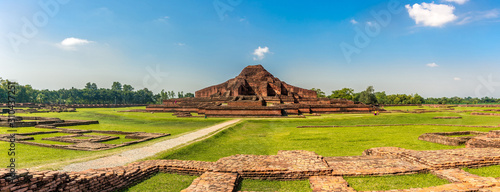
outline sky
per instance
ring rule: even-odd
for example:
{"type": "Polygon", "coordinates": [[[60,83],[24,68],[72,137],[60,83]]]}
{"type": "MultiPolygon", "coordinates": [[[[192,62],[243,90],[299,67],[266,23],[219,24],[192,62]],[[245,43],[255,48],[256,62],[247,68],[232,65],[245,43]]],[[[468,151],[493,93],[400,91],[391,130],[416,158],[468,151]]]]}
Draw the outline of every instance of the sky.
{"type": "Polygon", "coordinates": [[[30,85],[37,89],[83,88],[87,82],[96,83],[99,88],[110,88],[114,81],[131,85],[137,90],[146,87],[156,93],[165,90],[192,92],[213,85],[221,83],[238,75],[245,66],[261,64],[276,77],[292,85],[308,89],[319,88],[328,94],[332,91],[347,87],[359,92],[371,85],[378,91],[384,91],[388,94],[419,94],[425,97],[485,97],[500,97],[500,1],[488,0],[437,0],[433,1],[391,0],[342,1],[228,0],[84,0],[0,0],[0,77],[30,85]]]}

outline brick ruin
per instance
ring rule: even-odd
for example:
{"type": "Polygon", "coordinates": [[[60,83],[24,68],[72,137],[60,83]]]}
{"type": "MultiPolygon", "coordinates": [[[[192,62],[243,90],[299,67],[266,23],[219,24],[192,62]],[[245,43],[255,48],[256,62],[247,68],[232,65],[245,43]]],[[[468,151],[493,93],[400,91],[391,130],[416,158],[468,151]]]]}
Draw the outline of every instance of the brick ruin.
{"type": "MultiPolygon", "coordinates": [[[[113,131],[89,130],[69,129],[68,126],[88,125],[93,124],[98,124],[98,121],[76,120],[62,120],[58,118],[37,117],[21,116],[16,116],[15,127],[30,127],[50,129],[54,129],[54,131],[44,131],[25,133],[15,133],[16,143],[61,149],[91,151],[97,151],[126,146],[170,135],[171,134],[157,133],[133,132],[113,131]],[[49,134],[53,133],[68,133],[72,135],[41,138],[44,140],[54,141],[68,143],[67,145],[57,144],[50,144],[35,142],[33,142],[34,138],[31,135],[49,134]],[[124,139],[135,139],[130,141],[119,144],[113,144],[101,143],[104,142],[119,139],[117,136],[95,135],[90,135],[85,133],[94,133],[120,135],[125,135],[124,139]]],[[[0,127],[10,127],[7,121],[8,117],[0,117],[0,127]]],[[[0,141],[10,142],[11,134],[0,134],[0,141]]]]}
{"type": "Polygon", "coordinates": [[[491,131],[486,134],[480,135],[476,137],[472,138],[468,141],[467,140],[466,147],[469,148],[496,148],[500,147],[500,130],[494,130],[492,131],[491,131]]]}
{"type": "Polygon", "coordinates": [[[500,130],[493,130],[487,133],[478,131],[471,131],[449,132],[427,133],[421,135],[418,139],[420,140],[447,145],[456,146],[465,144],[467,148],[500,148],[500,130]],[[449,137],[451,136],[459,136],[457,137],[449,137]]]}
{"type": "Polygon", "coordinates": [[[343,177],[348,176],[367,176],[402,175],[424,173],[430,173],[449,181],[449,184],[424,188],[401,189],[392,191],[422,192],[471,191],[498,191],[500,187],[500,178],[482,177],[466,172],[458,168],[467,167],[478,167],[496,165],[500,164],[500,148],[466,148],[430,151],[417,151],[394,147],[382,147],[365,150],[361,156],[324,157],[310,151],[279,151],[277,155],[235,155],[222,158],[214,162],[183,160],[151,160],[132,163],[128,165],[109,168],[93,169],[77,172],[41,171],[21,169],[17,171],[18,179],[11,178],[8,169],[0,169],[0,191],[114,191],[126,188],[142,181],[160,172],[193,175],[200,176],[192,182],[191,186],[182,191],[186,192],[209,191],[219,191],[230,192],[235,191],[242,179],[279,180],[296,180],[309,179],[310,185],[314,192],[325,191],[355,191],[343,177]]]}
{"type": "Polygon", "coordinates": [[[147,105],[146,111],[151,112],[196,113],[207,116],[215,117],[236,116],[274,117],[278,116],[297,115],[315,113],[364,113],[383,110],[376,107],[343,99],[318,98],[316,92],[314,91],[293,86],[286,83],[275,77],[260,65],[253,65],[245,67],[240,74],[234,78],[220,84],[212,86],[196,91],[194,98],[181,98],[164,100],[162,105],[147,105]]]}
{"type": "Polygon", "coordinates": [[[420,135],[418,139],[420,140],[447,145],[456,146],[463,145],[468,141],[473,138],[479,135],[486,135],[486,133],[485,132],[475,131],[462,131],[458,132],[443,132],[427,133],[420,135]],[[451,136],[456,136],[454,137],[449,137],[451,136]]]}

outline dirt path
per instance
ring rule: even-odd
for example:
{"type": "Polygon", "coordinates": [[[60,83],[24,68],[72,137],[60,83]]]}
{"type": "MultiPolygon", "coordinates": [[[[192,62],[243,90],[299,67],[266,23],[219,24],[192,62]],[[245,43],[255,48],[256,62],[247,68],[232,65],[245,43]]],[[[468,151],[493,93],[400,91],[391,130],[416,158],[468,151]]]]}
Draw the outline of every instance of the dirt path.
{"type": "Polygon", "coordinates": [[[85,162],[78,163],[74,163],[64,167],[62,170],[65,171],[81,171],[89,169],[94,169],[112,167],[125,165],[132,162],[145,158],[152,156],[158,153],[187,143],[198,139],[208,135],[220,129],[236,123],[240,121],[240,119],[236,119],[228,121],[190,133],[183,135],[179,137],[164,141],[148,146],[140,148],[130,150],[117,154],[110,156],[97,159],[85,162]]]}

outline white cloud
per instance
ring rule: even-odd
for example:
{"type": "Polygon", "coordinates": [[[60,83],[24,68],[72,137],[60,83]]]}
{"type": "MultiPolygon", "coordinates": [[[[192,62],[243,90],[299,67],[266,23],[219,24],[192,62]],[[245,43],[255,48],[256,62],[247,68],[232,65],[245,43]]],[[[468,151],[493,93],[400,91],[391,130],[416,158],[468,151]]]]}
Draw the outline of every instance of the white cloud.
{"type": "Polygon", "coordinates": [[[61,43],[61,45],[66,46],[72,46],[83,45],[91,43],[92,42],[84,39],[81,39],[77,38],[72,37],[64,39],[61,43]]]}
{"type": "Polygon", "coordinates": [[[444,25],[457,19],[457,16],[453,12],[455,8],[454,6],[442,4],[427,3],[417,4],[417,3],[412,6],[408,5],[405,6],[408,11],[410,17],[415,20],[416,24],[422,24],[423,26],[440,27],[444,25]]]}
{"type": "Polygon", "coordinates": [[[453,2],[461,5],[466,3],[468,0],[443,0],[446,2],[453,2]]]}
{"type": "Polygon", "coordinates": [[[464,15],[462,20],[457,23],[460,25],[483,20],[494,19],[499,17],[500,16],[500,12],[499,9],[492,9],[492,10],[476,12],[470,12],[464,15]]]}
{"type": "Polygon", "coordinates": [[[163,23],[168,22],[166,21],[170,19],[170,17],[169,16],[166,16],[159,18],[154,21],[163,23]]]}
{"type": "Polygon", "coordinates": [[[92,41],[71,37],[69,38],[67,38],[62,41],[61,40],[60,47],[62,47],[63,49],[70,50],[76,50],[76,47],[92,43],[92,41]]]}
{"type": "Polygon", "coordinates": [[[265,54],[269,53],[269,48],[267,46],[262,48],[259,46],[256,50],[255,48],[253,55],[257,56],[252,59],[254,60],[260,60],[264,59],[265,54]]]}
{"type": "Polygon", "coordinates": [[[454,77],[453,80],[458,81],[460,81],[462,79],[458,77],[454,77]]]}
{"type": "Polygon", "coordinates": [[[184,43],[177,43],[176,45],[180,46],[184,46],[186,44],[184,43]]]}
{"type": "Polygon", "coordinates": [[[355,19],[351,19],[350,22],[353,24],[357,24],[358,23],[355,19]]]}
{"type": "Polygon", "coordinates": [[[429,63],[427,64],[425,65],[432,68],[440,66],[435,63],[429,63]]]}

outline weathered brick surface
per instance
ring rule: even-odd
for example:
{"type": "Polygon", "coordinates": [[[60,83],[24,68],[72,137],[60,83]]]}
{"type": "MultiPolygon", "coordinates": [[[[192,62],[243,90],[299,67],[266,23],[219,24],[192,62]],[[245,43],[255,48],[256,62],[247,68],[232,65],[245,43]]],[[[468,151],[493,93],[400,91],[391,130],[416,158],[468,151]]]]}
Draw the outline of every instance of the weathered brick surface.
{"type": "Polygon", "coordinates": [[[360,156],[359,157],[346,159],[330,158],[326,157],[325,159],[332,170],[331,175],[340,176],[355,176],[378,175],[390,175],[409,174],[422,173],[428,171],[429,167],[418,163],[413,162],[409,162],[399,159],[384,157],[360,156]]]}
{"type": "Polygon", "coordinates": [[[458,116],[435,116],[437,117],[433,117],[433,119],[462,119],[462,117],[458,116]]]}
{"type": "Polygon", "coordinates": [[[461,131],[459,132],[445,132],[427,133],[420,135],[418,139],[420,140],[447,145],[456,146],[465,144],[468,141],[476,136],[451,137],[448,136],[467,135],[486,135],[486,133],[477,131],[461,131]]]}
{"type": "Polygon", "coordinates": [[[493,130],[488,133],[488,134],[475,137],[466,142],[466,147],[469,148],[499,148],[500,146],[500,130],[493,130]]]}
{"type": "Polygon", "coordinates": [[[275,180],[291,180],[304,179],[314,175],[328,174],[331,170],[323,159],[323,157],[316,154],[317,153],[306,151],[279,151],[277,155],[271,155],[267,156],[263,155],[236,155],[219,159],[215,164],[214,171],[239,173],[241,177],[245,178],[275,180]]]}
{"type": "Polygon", "coordinates": [[[317,96],[315,91],[304,89],[290,85],[282,81],[275,77],[260,65],[252,65],[244,68],[238,76],[223,83],[218,85],[211,86],[195,92],[196,97],[230,96],[249,95],[255,95],[263,97],[281,95],[290,95],[295,94],[300,97],[311,97],[316,98],[317,96]]]}
{"type": "Polygon", "coordinates": [[[142,181],[159,172],[195,175],[202,175],[186,191],[232,191],[238,184],[239,178],[287,180],[310,179],[311,187],[316,191],[347,191],[351,190],[348,185],[340,176],[383,175],[392,175],[407,174],[432,171],[431,172],[454,183],[421,189],[392,190],[409,192],[420,191],[495,191],[500,185],[498,179],[481,177],[468,173],[459,169],[448,169],[466,166],[470,167],[500,164],[500,149],[467,148],[447,150],[429,151],[416,151],[393,147],[366,149],[364,156],[342,157],[322,157],[313,152],[305,151],[279,151],[277,155],[238,155],[222,158],[215,162],[171,160],[150,160],[112,168],[94,169],[78,172],[39,171],[33,170],[18,170],[17,174],[21,177],[10,181],[7,169],[0,169],[0,191],[7,191],[112,191],[126,187],[142,181]]]}
{"type": "Polygon", "coordinates": [[[190,186],[181,192],[205,192],[209,191],[226,192],[234,192],[239,180],[238,174],[234,173],[225,173],[211,172],[207,172],[195,179],[190,186]]]}
{"type": "Polygon", "coordinates": [[[430,167],[430,169],[443,169],[459,167],[476,167],[494,165],[500,164],[500,148],[490,148],[486,149],[476,148],[465,148],[445,150],[423,151],[418,151],[392,147],[383,147],[379,148],[374,148],[366,150],[362,153],[366,155],[384,156],[398,158],[410,162],[420,163],[430,167]]]}
{"type": "Polygon", "coordinates": [[[311,187],[313,192],[354,192],[356,191],[352,188],[348,186],[350,185],[341,177],[323,176],[314,176],[309,178],[310,186],[311,187]]]}
{"type": "Polygon", "coordinates": [[[500,186],[496,186],[494,187],[484,188],[477,191],[480,192],[499,192],[500,190],[500,186]]]}
{"type": "Polygon", "coordinates": [[[459,183],[463,182],[474,183],[479,182],[483,182],[488,183],[486,182],[494,183],[498,181],[495,178],[491,177],[481,177],[467,172],[461,169],[446,169],[442,170],[433,170],[432,173],[433,174],[443,179],[445,179],[453,183],[459,182],[459,183]]]}
{"type": "Polygon", "coordinates": [[[119,137],[114,136],[94,135],[72,134],[74,135],[69,135],[53,137],[42,138],[42,140],[47,140],[63,142],[74,143],[93,142],[103,142],[116,139],[119,139],[119,137]],[[77,139],[77,137],[90,137],[87,139],[77,139]]]}
{"type": "Polygon", "coordinates": [[[469,115],[477,115],[492,116],[500,116],[500,113],[483,113],[477,112],[473,112],[469,115]]]}

